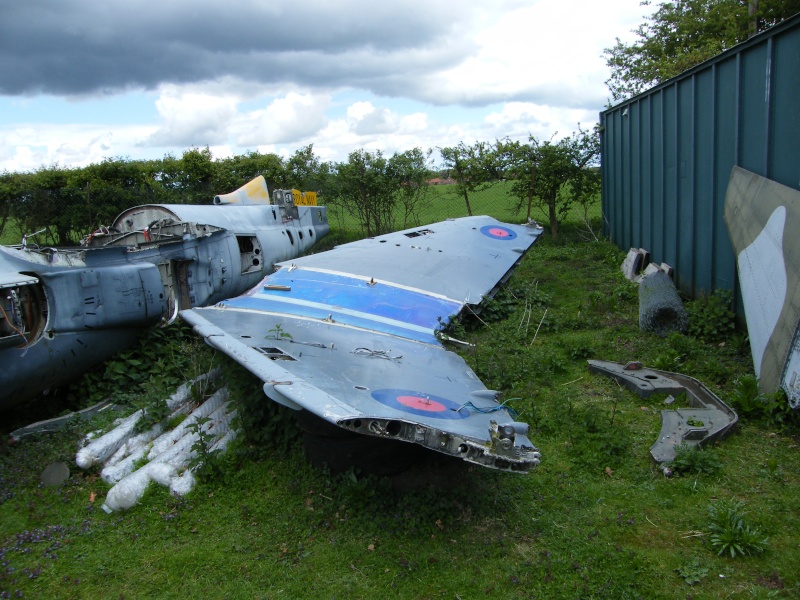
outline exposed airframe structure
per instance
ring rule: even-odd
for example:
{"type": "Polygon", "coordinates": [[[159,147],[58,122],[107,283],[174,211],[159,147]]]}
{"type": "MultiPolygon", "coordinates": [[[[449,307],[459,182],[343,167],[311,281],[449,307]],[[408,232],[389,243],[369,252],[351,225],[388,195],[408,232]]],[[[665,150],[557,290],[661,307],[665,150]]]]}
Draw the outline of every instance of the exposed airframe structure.
{"type": "Polygon", "coordinates": [[[265,179],[260,176],[233,193],[214,197],[214,205],[147,205],[130,208],[119,215],[113,225],[86,236],[82,248],[43,248],[29,244],[0,247],[0,410],[23,401],[48,388],[62,384],[132,343],[146,327],[173,320],[180,310],[212,303],[243,293],[273,269],[274,263],[298,256],[329,232],[325,207],[295,205],[291,192],[276,191],[274,204],[270,203],[265,179]]]}
{"type": "Polygon", "coordinates": [[[735,166],[730,178],[726,196],[724,217],[737,257],[737,265],[755,371],[763,391],[768,392],[784,389],[793,408],[800,406],[800,236],[800,192],[735,166]]]}
{"type": "Polygon", "coordinates": [[[297,410],[305,410],[335,426],[359,434],[409,442],[491,468],[525,473],[539,463],[540,454],[528,438],[529,425],[515,421],[508,409],[497,402],[498,393],[487,389],[460,356],[443,348],[437,332],[464,309],[474,311],[504,283],[517,263],[542,233],[541,227],[505,224],[488,217],[466,217],[363,240],[278,265],[279,269],[244,295],[207,307],[183,311],[179,314],[211,345],[231,357],[265,382],[262,389],[271,400],[297,410]]]}

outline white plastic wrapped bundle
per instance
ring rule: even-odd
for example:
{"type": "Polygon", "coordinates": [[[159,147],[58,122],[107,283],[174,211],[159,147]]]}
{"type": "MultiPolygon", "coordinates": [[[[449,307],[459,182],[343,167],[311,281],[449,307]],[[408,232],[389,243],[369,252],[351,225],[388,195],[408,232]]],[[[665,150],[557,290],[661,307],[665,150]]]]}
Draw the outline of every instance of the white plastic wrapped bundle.
{"type": "Polygon", "coordinates": [[[103,468],[101,472],[101,479],[108,484],[115,484],[135,470],[135,463],[141,460],[145,455],[148,449],[144,446],[141,446],[132,453],[115,464],[110,464],[103,468]]]}
{"type": "Polygon", "coordinates": [[[174,444],[189,431],[189,426],[195,423],[200,419],[209,415],[223,405],[229,398],[229,394],[226,386],[216,392],[177,426],[173,430],[166,432],[154,441],[148,455],[148,459],[151,460],[174,444]]]}
{"type": "Polygon", "coordinates": [[[104,435],[92,441],[86,446],[78,451],[76,458],[76,463],[80,468],[87,469],[95,465],[103,462],[115,453],[133,433],[137,422],[143,416],[143,411],[139,410],[123,420],[116,428],[104,435]]]}
{"type": "Polygon", "coordinates": [[[196,482],[196,479],[191,469],[187,469],[181,474],[175,477],[170,480],[170,490],[173,495],[183,496],[189,493],[193,488],[196,482]]]}
{"type": "MultiPolygon", "coordinates": [[[[136,425],[143,415],[143,411],[139,410],[121,421],[115,429],[92,441],[78,452],[76,456],[76,464],[83,469],[87,469],[97,464],[105,463],[113,456],[113,463],[118,462],[135,449],[122,449],[123,445],[134,436],[136,425]]],[[[191,381],[183,384],[165,401],[171,412],[180,410],[192,397],[191,391],[193,385],[201,384],[207,380],[213,383],[220,375],[220,369],[215,369],[206,374],[203,374],[191,381]]],[[[158,431],[146,441],[157,437],[162,431],[158,431]]]]}
{"type": "Polygon", "coordinates": [[[196,378],[179,386],[175,393],[170,396],[166,401],[168,407],[170,411],[174,411],[183,404],[192,398],[192,387],[196,385],[202,385],[207,379],[209,384],[217,380],[221,373],[221,369],[213,369],[206,374],[202,374],[196,378]]]}
{"type": "MultiPolygon", "coordinates": [[[[122,478],[109,492],[103,507],[107,512],[130,508],[140,500],[151,480],[155,481],[162,485],[168,485],[173,493],[184,495],[192,489],[195,478],[187,467],[198,454],[193,447],[199,439],[199,433],[189,430],[188,426],[181,429],[184,434],[157,454],[149,453],[150,462],[136,471],[122,478]]],[[[201,426],[201,431],[212,436],[209,442],[211,451],[217,449],[224,450],[237,433],[230,428],[230,422],[237,412],[226,403],[221,403],[221,398],[227,398],[227,390],[209,405],[210,399],[190,415],[184,422],[190,419],[195,422],[207,415],[209,420],[201,426]]],[[[172,437],[163,436],[155,442],[161,442],[163,438],[172,441],[172,437]]]]}

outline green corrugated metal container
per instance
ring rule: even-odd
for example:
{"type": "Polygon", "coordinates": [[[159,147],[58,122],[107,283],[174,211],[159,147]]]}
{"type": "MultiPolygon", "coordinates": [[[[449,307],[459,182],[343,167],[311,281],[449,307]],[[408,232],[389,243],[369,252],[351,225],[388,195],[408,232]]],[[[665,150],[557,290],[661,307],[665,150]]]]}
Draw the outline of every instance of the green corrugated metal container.
{"type": "Polygon", "coordinates": [[[800,14],[678,76],[601,113],[602,141],[603,209],[606,233],[623,251],[635,246],[649,250],[653,261],[667,263],[674,267],[676,286],[691,297],[719,288],[732,290],[736,288],[736,261],[722,214],[730,170],[736,165],[795,189],[800,189],[800,14]]]}

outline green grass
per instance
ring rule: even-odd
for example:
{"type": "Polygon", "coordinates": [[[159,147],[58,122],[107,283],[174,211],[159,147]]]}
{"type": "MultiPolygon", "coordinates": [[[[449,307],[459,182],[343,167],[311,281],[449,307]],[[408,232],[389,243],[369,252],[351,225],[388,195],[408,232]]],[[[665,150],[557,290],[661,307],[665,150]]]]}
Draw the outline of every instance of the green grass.
{"type": "Polygon", "coordinates": [[[606,378],[588,373],[585,359],[670,361],[727,400],[733,393],[736,377],[753,372],[748,351],[739,344],[705,341],[678,334],[663,338],[639,331],[637,290],[618,273],[623,256],[608,242],[583,242],[569,227],[557,244],[546,237],[528,254],[500,297],[482,314],[487,324],[467,322],[460,334],[476,346],[462,354],[489,388],[499,389],[532,427],[531,438],[542,452],[542,465],[528,475],[507,474],[449,461],[420,467],[401,478],[331,477],[308,466],[297,441],[284,452],[256,452],[242,446],[228,454],[224,478],[204,484],[182,500],[153,485],[141,503],[130,511],[108,515],[98,509],[108,487],[93,473],[82,473],[74,465],[75,444],[88,425],[2,449],[0,457],[0,591],[27,597],[112,598],[284,598],[707,598],[796,597],[800,592],[800,518],[797,495],[800,472],[796,430],[779,428],[770,421],[743,419],[734,434],[710,448],[721,468],[666,478],[647,452],[659,433],[663,396],[642,400],[606,378]],[[708,542],[710,504],[731,498],[746,503],[748,523],[769,538],[765,553],[740,558],[720,557],[708,542]],[[39,472],[52,460],[67,460],[74,474],[63,488],[39,488],[39,472]]]}
{"type": "MultiPolygon", "coordinates": [[[[402,215],[398,212],[394,225],[399,229],[428,224],[446,219],[468,216],[466,204],[462,196],[457,195],[455,185],[441,185],[429,187],[429,197],[421,205],[408,222],[403,222],[402,215]]],[[[468,194],[473,215],[488,215],[503,221],[514,223],[524,222],[527,208],[523,207],[520,211],[516,211],[518,201],[511,193],[511,182],[499,181],[486,189],[468,194]]],[[[329,208],[329,215],[332,223],[336,229],[358,232],[360,227],[356,219],[335,206],[329,208]]],[[[596,231],[599,235],[600,201],[599,195],[595,202],[589,206],[588,217],[594,223],[596,231]]],[[[583,223],[584,209],[576,204],[571,209],[564,220],[567,223],[583,223]]],[[[546,212],[539,208],[533,207],[531,218],[548,225],[548,217],[546,212]]]]}
{"type": "Polygon", "coordinates": [[[0,232],[0,245],[15,245],[21,243],[23,233],[20,230],[16,221],[9,219],[3,228],[2,232],[0,232]]]}

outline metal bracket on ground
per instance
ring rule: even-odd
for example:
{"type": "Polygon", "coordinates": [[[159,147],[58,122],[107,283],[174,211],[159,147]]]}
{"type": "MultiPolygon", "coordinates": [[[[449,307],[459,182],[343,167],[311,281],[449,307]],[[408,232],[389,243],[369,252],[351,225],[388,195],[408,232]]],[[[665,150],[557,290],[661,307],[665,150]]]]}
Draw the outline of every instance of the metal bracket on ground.
{"type": "Polygon", "coordinates": [[[738,421],[737,413],[704,385],[696,379],[685,375],[643,367],[641,363],[635,362],[624,364],[608,361],[588,360],[590,371],[611,377],[641,397],[646,398],[656,393],[676,395],[686,393],[690,408],[661,411],[662,426],[657,440],[650,449],[651,457],[659,463],[672,461],[676,455],[676,447],[681,444],[696,445],[704,444],[713,439],[720,439],[730,432],[738,421]]]}

